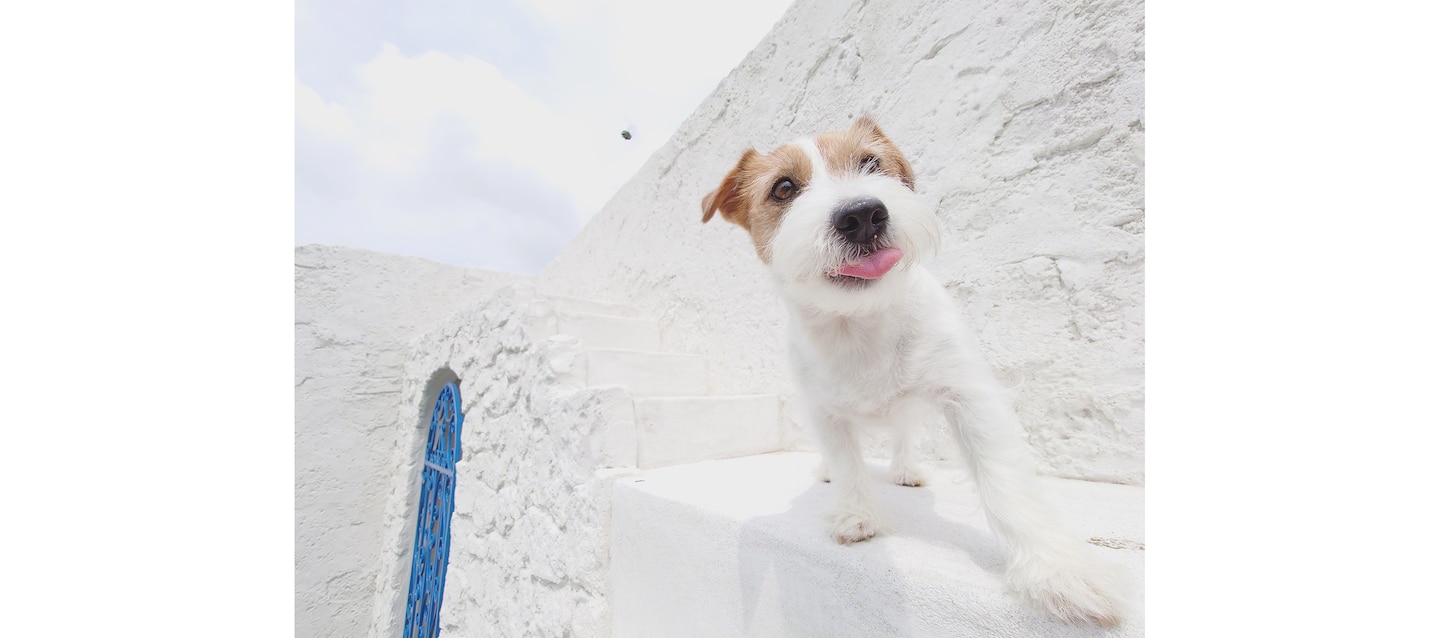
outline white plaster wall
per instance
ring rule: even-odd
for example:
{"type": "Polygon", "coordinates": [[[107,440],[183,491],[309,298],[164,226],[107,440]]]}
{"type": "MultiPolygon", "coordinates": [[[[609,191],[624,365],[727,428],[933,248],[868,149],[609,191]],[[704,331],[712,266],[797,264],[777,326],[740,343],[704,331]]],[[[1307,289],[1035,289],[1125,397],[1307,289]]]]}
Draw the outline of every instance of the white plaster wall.
{"type": "Polygon", "coordinates": [[[523,286],[504,290],[438,324],[415,343],[407,362],[398,418],[409,423],[398,430],[387,449],[394,475],[386,502],[385,552],[380,555],[372,637],[401,636],[420,483],[420,460],[434,400],[445,381],[459,380],[464,419],[451,530],[451,551],[441,614],[441,636],[609,636],[609,614],[605,600],[611,472],[602,468],[633,463],[633,450],[613,445],[612,432],[634,419],[630,399],[620,387],[580,388],[574,379],[581,351],[576,339],[564,335],[539,339],[527,319],[544,307],[523,286]]]}
{"type": "Polygon", "coordinates": [[[441,264],[418,259],[347,248],[310,245],[295,250],[295,619],[297,636],[358,636],[370,625],[383,536],[385,504],[395,470],[389,453],[397,424],[396,407],[400,402],[403,366],[418,331],[430,328],[460,305],[482,299],[503,285],[528,282],[531,277],[441,264]]]}
{"type": "MultiPolygon", "coordinates": [[[[751,144],[765,151],[788,140],[845,125],[855,115],[870,112],[913,161],[919,192],[938,204],[946,246],[932,267],[964,309],[1002,378],[1016,384],[1021,419],[1046,471],[1062,476],[1143,484],[1144,18],[1141,0],[952,2],[940,0],[799,0],[767,36],[536,281],[538,291],[632,304],[663,321],[668,349],[709,355],[713,384],[718,392],[792,392],[783,367],[779,308],[744,231],[719,221],[701,226],[699,202],[751,144]]],[[[946,456],[943,443],[931,455],[946,456]]]]}

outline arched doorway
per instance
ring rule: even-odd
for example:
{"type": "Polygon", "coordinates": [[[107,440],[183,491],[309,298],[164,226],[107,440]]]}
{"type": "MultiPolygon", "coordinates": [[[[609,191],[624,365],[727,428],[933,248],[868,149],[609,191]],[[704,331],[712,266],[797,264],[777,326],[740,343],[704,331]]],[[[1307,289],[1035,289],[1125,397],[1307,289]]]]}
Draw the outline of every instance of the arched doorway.
{"type": "Polygon", "coordinates": [[[450,546],[450,523],[454,507],[456,462],[461,458],[460,438],[463,420],[458,384],[453,382],[443,385],[433,409],[425,450],[422,483],[405,620],[404,638],[432,638],[437,635],[450,546]]]}

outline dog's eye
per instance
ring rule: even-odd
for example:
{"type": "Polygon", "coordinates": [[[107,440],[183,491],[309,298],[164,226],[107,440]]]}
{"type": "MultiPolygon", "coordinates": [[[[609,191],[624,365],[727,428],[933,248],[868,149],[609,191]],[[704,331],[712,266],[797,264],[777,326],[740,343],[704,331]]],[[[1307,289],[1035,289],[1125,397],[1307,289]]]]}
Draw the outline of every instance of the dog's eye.
{"type": "Polygon", "coordinates": [[[795,186],[791,180],[787,178],[782,178],[772,187],[771,198],[777,201],[783,201],[787,200],[793,196],[796,190],[795,186]]]}
{"type": "Polygon", "coordinates": [[[866,155],[860,159],[859,168],[861,174],[867,174],[879,171],[879,159],[873,155],[866,155]]]}

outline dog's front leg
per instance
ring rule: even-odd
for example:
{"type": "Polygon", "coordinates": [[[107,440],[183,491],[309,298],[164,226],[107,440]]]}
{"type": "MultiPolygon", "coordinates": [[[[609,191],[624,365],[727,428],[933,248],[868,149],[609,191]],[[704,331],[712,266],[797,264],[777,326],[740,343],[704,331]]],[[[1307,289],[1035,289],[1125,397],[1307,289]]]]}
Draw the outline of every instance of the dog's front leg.
{"type": "Polygon", "coordinates": [[[1007,547],[1007,579],[1013,589],[1066,622],[1087,621],[1107,627],[1118,623],[1126,584],[1116,565],[1102,562],[1078,539],[1063,533],[1045,504],[1032,460],[1021,439],[1014,412],[997,385],[984,384],[957,391],[947,391],[942,401],[948,427],[959,442],[976,485],[991,529],[1007,547]]]}
{"type": "Polygon", "coordinates": [[[837,499],[828,516],[830,534],[838,543],[847,544],[867,540],[879,532],[878,517],[873,505],[873,491],[856,425],[850,420],[833,414],[817,415],[814,421],[824,462],[832,485],[837,489],[837,499]]]}
{"type": "Polygon", "coordinates": [[[892,452],[890,470],[890,480],[897,485],[916,487],[922,486],[929,482],[928,473],[918,458],[918,451],[915,441],[915,436],[928,419],[933,419],[933,407],[922,397],[908,396],[894,403],[887,415],[887,424],[890,432],[892,452]]]}

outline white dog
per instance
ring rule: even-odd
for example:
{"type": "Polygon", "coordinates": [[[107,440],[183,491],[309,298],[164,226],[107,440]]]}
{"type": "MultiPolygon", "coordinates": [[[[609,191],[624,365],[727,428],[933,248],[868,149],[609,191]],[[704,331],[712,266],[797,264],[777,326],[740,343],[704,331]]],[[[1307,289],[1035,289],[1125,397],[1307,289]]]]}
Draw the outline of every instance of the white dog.
{"type": "Polygon", "coordinates": [[[914,457],[911,431],[939,411],[963,450],[991,528],[1008,549],[1007,580],[1015,590],[1067,622],[1088,621],[1107,626],[1118,623],[1122,608],[1123,578],[1115,566],[1095,560],[1080,540],[1063,534],[1045,504],[1007,392],[997,383],[945,289],[919,262],[938,248],[941,232],[933,209],[914,192],[914,174],[908,161],[871,119],[862,116],[850,128],[787,144],[763,155],[748,149],[714,192],[704,197],[703,222],[717,213],[748,231],[761,260],[768,266],[789,315],[790,359],[803,414],[817,432],[828,476],[840,493],[828,520],[833,539],[845,544],[867,540],[879,531],[872,487],[867,480],[859,429],[871,423],[889,427],[893,436],[891,479],[899,485],[921,486],[927,476],[914,457]]]}

